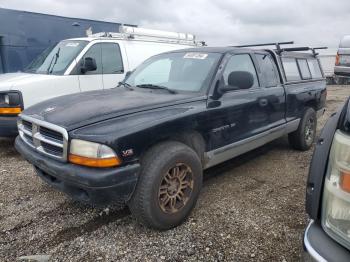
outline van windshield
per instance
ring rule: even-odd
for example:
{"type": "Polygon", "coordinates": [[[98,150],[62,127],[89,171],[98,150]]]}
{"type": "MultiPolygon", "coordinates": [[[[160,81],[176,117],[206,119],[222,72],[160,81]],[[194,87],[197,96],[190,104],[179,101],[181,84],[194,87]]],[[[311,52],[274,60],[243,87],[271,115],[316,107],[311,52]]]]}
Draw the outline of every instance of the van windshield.
{"type": "Polygon", "coordinates": [[[125,82],[129,85],[139,87],[156,86],[165,88],[176,91],[183,91],[196,92],[201,91],[204,87],[209,85],[209,82],[215,70],[215,68],[222,54],[217,53],[194,52],[176,52],[172,53],[167,53],[158,55],[150,58],[143,63],[129,76],[125,82]]]}
{"type": "Polygon", "coordinates": [[[45,74],[63,75],[68,67],[76,57],[88,43],[88,41],[78,40],[65,40],[60,42],[56,45],[48,48],[29,64],[29,65],[24,71],[28,73],[45,74]]]}

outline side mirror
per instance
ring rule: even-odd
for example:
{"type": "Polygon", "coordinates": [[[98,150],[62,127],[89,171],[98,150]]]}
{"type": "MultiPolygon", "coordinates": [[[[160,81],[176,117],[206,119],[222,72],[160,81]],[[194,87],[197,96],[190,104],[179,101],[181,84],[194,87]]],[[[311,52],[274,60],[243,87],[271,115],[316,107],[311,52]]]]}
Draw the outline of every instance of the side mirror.
{"type": "Polygon", "coordinates": [[[84,74],[89,71],[95,71],[97,68],[96,60],[93,58],[89,57],[85,57],[82,64],[81,71],[84,74]]]}
{"type": "Polygon", "coordinates": [[[252,87],[254,83],[254,78],[252,74],[252,73],[245,71],[234,71],[229,74],[228,79],[228,85],[226,86],[221,86],[219,89],[220,93],[229,92],[227,91],[243,89],[248,89],[252,87]]]}
{"type": "Polygon", "coordinates": [[[125,75],[125,80],[131,75],[132,71],[127,71],[125,75]]]}

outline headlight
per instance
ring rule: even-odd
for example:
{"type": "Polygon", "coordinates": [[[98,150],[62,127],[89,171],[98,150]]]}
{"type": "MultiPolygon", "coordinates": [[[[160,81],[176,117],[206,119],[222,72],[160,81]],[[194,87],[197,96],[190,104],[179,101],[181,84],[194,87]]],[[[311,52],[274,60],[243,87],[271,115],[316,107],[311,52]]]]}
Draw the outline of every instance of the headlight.
{"type": "Polygon", "coordinates": [[[322,212],[322,223],[323,227],[328,234],[340,243],[350,249],[350,137],[337,129],[334,138],[329,159],[327,175],[325,182],[322,212]]]}
{"type": "Polygon", "coordinates": [[[8,92],[6,93],[0,93],[0,115],[18,115],[22,110],[21,101],[21,97],[19,93],[17,92],[8,92]]]}
{"type": "Polygon", "coordinates": [[[112,149],[105,145],[100,144],[77,139],[73,139],[71,142],[70,147],[69,161],[72,163],[92,167],[112,167],[120,165],[121,161],[116,154],[112,149]]]}

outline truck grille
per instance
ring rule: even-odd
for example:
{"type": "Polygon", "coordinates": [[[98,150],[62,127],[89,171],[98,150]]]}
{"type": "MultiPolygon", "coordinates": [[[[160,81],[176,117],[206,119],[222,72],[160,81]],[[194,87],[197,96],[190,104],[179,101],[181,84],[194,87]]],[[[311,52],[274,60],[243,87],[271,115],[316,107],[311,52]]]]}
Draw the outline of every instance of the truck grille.
{"type": "Polygon", "coordinates": [[[42,153],[50,157],[63,161],[67,161],[67,154],[68,134],[66,130],[61,127],[29,116],[21,115],[18,121],[18,127],[19,133],[23,141],[33,148],[42,153]]]}

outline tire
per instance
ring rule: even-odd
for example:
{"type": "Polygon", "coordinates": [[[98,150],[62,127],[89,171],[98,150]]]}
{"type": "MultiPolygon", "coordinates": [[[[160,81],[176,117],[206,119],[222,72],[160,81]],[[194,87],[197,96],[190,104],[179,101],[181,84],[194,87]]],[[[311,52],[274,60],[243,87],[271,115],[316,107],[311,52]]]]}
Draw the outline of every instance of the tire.
{"type": "Polygon", "coordinates": [[[289,143],[293,148],[298,150],[305,151],[311,148],[316,136],[317,119],[315,110],[312,108],[307,108],[304,112],[303,116],[300,122],[297,130],[293,132],[288,135],[289,143]]]}
{"type": "Polygon", "coordinates": [[[202,168],[200,159],[194,150],[183,144],[178,142],[165,142],[151,148],[145,155],[141,162],[141,170],[138,183],[134,193],[128,205],[134,217],[142,224],[148,227],[160,230],[166,230],[174,227],[185,221],[196,204],[202,185],[202,168]]]}

